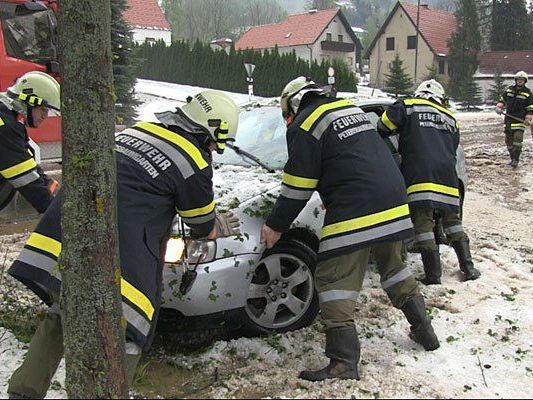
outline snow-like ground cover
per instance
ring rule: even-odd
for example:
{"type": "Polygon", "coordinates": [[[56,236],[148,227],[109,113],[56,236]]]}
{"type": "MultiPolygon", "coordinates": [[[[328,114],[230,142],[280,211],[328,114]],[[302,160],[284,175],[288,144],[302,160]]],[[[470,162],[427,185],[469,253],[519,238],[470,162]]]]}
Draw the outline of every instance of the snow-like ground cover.
{"type": "MultiPolygon", "coordinates": [[[[320,320],[303,330],[261,338],[243,338],[227,341],[219,341],[201,353],[192,355],[167,354],[167,358],[179,365],[218,377],[203,395],[210,398],[255,397],[311,398],[333,397],[340,398],[360,397],[439,398],[529,398],[533,392],[533,288],[531,284],[533,261],[532,210],[533,154],[531,139],[527,138],[520,167],[515,172],[506,166],[507,156],[503,141],[501,118],[493,113],[459,113],[458,118],[461,122],[470,183],[465,204],[465,227],[470,236],[474,259],[482,274],[480,280],[462,283],[455,256],[450,248],[441,245],[444,272],[442,286],[422,287],[436,331],[441,341],[441,349],[428,353],[407,338],[408,325],[400,311],[392,308],[379,284],[379,277],[370,270],[360,297],[356,319],[362,347],[361,382],[332,380],[321,383],[310,383],[296,379],[298,372],[307,367],[319,368],[327,362],[323,354],[324,336],[320,320]]],[[[263,174],[259,168],[241,168],[225,167],[217,172],[214,184],[223,205],[235,197],[245,198],[276,184],[276,176],[263,174]]],[[[6,397],[7,381],[13,370],[21,363],[27,345],[20,342],[9,332],[0,327],[0,398],[6,397]]],[[[0,273],[0,294],[5,294],[22,304],[38,304],[37,299],[6,275],[2,269],[0,273]]],[[[4,269],[16,258],[28,235],[0,236],[0,251],[4,258],[4,269]]],[[[64,369],[61,365],[49,397],[67,397],[63,389],[64,369]]],[[[422,269],[419,255],[410,253],[408,262],[413,272],[419,273],[422,269]]],[[[150,102],[145,103],[140,110],[152,108],[153,95],[148,94],[150,102]]],[[[6,302],[0,302],[0,308],[6,307],[6,302]]]]}

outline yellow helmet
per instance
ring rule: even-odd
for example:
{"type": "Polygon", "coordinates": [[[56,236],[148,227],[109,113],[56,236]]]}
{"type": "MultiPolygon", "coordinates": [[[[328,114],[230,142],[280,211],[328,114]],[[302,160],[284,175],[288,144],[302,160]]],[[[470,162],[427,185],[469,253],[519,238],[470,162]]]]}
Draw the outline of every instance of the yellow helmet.
{"type": "Polygon", "coordinates": [[[239,119],[239,108],[229,95],[223,92],[214,90],[206,90],[187,98],[187,103],[181,107],[182,113],[193,122],[202,127],[208,132],[210,136],[217,145],[217,152],[221,154],[224,150],[227,141],[234,141],[237,131],[239,119]]]}
{"type": "Polygon", "coordinates": [[[303,76],[300,76],[289,82],[282,90],[280,102],[283,116],[286,120],[292,110],[295,114],[297,113],[300,101],[304,94],[310,91],[322,92],[322,89],[312,80],[303,76]],[[296,95],[299,95],[296,101],[291,101],[296,95]]]}
{"type": "Polygon", "coordinates": [[[60,85],[53,77],[43,72],[37,71],[33,71],[25,74],[18,78],[15,84],[7,89],[8,93],[30,107],[46,107],[60,112],[60,85]]]}

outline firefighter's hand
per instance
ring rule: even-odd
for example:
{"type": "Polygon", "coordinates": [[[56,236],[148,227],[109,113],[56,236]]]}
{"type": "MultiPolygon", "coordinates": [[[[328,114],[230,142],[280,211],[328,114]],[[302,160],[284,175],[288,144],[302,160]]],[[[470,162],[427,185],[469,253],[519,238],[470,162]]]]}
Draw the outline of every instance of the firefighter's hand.
{"type": "Polygon", "coordinates": [[[236,235],[240,235],[240,227],[239,229],[240,224],[239,219],[231,211],[229,212],[217,214],[215,222],[215,226],[217,233],[217,237],[223,237],[236,235]]]}
{"type": "Polygon", "coordinates": [[[272,248],[279,240],[281,237],[282,233],[274,230],[265,224],[262,228],[261,235],[261,242],[265,243],[267,248],[268,249],[272,248]]]}
{"type": "Polygon", "coordinates": [[[498,115],[502,115],[504,111],[502,107],[502,106],[498,105],[500,104],[499,102],[497,106],[496,104],[495,111],[498,115]]]}
{"type": "Polygon", "coordinates": [[[525,119],[525,123],[529,126],[533,126],[533,115],[529,114],[530,115],[526,115],[525,119]]]}

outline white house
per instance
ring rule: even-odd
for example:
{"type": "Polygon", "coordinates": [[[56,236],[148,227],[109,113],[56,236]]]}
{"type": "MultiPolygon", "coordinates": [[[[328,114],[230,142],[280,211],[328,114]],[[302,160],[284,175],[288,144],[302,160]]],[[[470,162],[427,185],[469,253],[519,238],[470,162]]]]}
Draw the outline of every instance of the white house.
{"type": "Polygon", "coordinates": [[[146,42],[153,43],[159,40],[163,40],[167,45],[171,45],[171,28],[164,14],[156,0],[127,0],[128,7],[124,13],[124,17],[126,21],[132,28],[134,42],[141,44],[146,42]]]}

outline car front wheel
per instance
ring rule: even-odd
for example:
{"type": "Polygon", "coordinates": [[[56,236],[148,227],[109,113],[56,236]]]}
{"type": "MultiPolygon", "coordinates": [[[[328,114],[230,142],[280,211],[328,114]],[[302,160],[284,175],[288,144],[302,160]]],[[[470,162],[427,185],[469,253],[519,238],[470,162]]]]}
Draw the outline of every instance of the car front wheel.
{"type": "Polygon", "coordinates": [[[283,332],[301,328],[312,323],[318,312],[318,299],[315,291],[314,278],[314,273],[316,265],[316,253],[306,245],[297,241],[283,241],[264,253],[256,268],[247,293],[247,302],[245,308],[245,327],[248,334],[258,334],[272,332],[283,332]]]}

